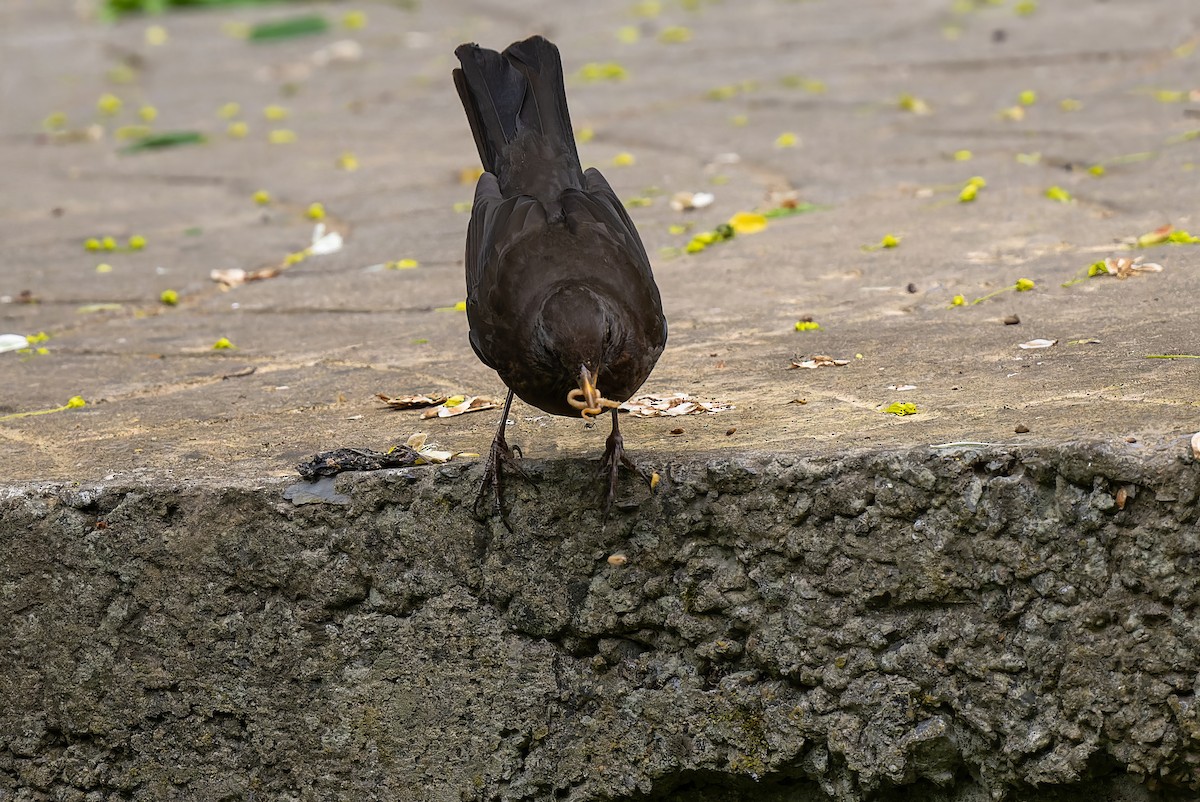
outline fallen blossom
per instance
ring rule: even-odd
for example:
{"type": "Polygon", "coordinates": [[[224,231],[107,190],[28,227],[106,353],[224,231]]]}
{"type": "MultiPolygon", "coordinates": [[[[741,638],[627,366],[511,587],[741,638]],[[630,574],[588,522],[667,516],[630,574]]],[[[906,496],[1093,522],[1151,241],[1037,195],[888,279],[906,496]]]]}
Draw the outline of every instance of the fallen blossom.
{"type": "Polygon", "coordinates": [[[676,393],[668,395],[643,395],[621,404],[620,409],[634,416],[643,417],[675,416],[687,414],[716,413],[732,409],[733,405],[725,402],[697,400],[685,393],[676,393]]]}
{"type": "Polygon", "coordinates": [[[335,231],[326,232],[326,225],[319,222],[315,227],[312,237],[312,243],[308,251],[313,255],[327,255],[335,253],[342,249],[344,240],[341,234],[335,231]]]}
{"type": "Polygon", "coordinates": [[[1121,257],[1111,257],[1104,260],[1104,271],[1118,279],[1123,280],[1137,274],[1153,272],[1162,272],[1164,269],[1162,265],[1155,263],[1143,263],[1144,256],[1132,259],[1121,257]]]}
{"type": "Polygon", "coordinates": [[[789,369],[805,368],[806,369],[816,369],[822,367],[840,367],[849,364],[849,360],[841,359],[836,359],[827,355],[814,355],[806,359],[800,360],[793,358],[789,369]]]}
{"type": "Polygon", "coordinates": [[[687,211],[704,208],[712,204],[716,197],[711,193],[698,192],[694,193],[685,191],[676,193],[670,200],[670,205],[673,210],[678,211],[687,211]]]}

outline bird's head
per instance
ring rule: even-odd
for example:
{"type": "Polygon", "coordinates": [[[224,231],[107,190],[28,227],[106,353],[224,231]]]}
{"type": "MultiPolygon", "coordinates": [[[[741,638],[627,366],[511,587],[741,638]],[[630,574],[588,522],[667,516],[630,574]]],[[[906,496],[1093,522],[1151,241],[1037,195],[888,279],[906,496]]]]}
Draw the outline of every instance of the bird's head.
{"type": "Polygon", "coordinates": [[[566,403],[588,420],[608,409],[616,408],[620,403],[604,398],[601,388],[607,369],[620,363],[625,346],[624,328],[619,314],[605,298],[588,288],[570,284],[560,289],[547,300],[535,329],[538,333],[540,355],[561,379],[566,403]]]}

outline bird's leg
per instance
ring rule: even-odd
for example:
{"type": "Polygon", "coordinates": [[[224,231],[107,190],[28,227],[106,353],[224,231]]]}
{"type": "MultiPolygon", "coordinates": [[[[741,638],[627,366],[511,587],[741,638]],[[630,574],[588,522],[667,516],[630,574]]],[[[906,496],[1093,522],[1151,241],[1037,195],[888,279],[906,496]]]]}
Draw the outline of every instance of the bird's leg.
{"type": "Polygon", "coordinates": [[[601,464],[601,475],[607,474],[608,486],[606,498],[603,510],[606,516],[615,499],[619,469],[622,465],[646,478],[644,474],[638,467],[627,455],[623,446],[623,438],[619,431],[618,416],[618,408],[612,408],[612,431],[606,442],[606,449],[601,464]]]}
{"type": "Polygon", "coordinates": [[[506,467],[528,480],[528,476],[514,457],[513,451],[506,442],[505,429],[514,395],[514,391],[510,389],[508,393],[496,435],[493,440],[485,466],[481,486],[473,507],[475,514],[479,518],[479,509],[490,489],[493,494],[492,504],[494,514],[498,515],[506,528],[510,529],[503,507],[503,472],[506,467]]]}

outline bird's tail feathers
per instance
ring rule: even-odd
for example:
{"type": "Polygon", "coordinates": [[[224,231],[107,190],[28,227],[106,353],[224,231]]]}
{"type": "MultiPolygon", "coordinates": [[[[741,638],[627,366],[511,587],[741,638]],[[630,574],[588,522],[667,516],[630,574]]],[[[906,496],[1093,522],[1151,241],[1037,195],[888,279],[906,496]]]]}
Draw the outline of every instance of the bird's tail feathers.
{"type": "Polygon", "coordinates": [[[468,119],[484,168],[489,172],[497,172],[499,158],[516,134],[516,120],[525,93],[526,79],[498,53],[473,44],[463,44],[455,50],[462,67],[453,71],[454,81],[468,119]]]}
{"type": "Polygon", "coordinates": [[[533,130],[558,151],[569,154],[574,164],[578,166],[578,156],[566,101],[561,60],[557,47],[543,37],[535,36],[510,46],[502,53],[465,43],[454,51],[462,66],[454,71],[454,80],[468,118],[484,168],[496,174],[504,162],[507,148],[522,130],[533,130]]]}

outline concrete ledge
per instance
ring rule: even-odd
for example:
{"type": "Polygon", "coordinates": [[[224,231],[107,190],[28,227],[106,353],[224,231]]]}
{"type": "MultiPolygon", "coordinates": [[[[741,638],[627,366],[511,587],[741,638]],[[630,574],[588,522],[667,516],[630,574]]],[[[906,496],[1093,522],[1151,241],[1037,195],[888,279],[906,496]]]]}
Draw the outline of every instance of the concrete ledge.
{"type": "Polygon", "coordinates": [[[1123,443],[1034,449],[960,448],[862,452],[824,459],[754,456],[680,464],[658,496],[638,495],[602,524],[592,464],[575,460],[532,463],[538,489],[514,484],[513,533],[469,517],[479,468],[452,465],[338,477],[349,504],[291,505],[276,479],[259,487],[38,485],[6,490],[0,505],[0,642],[7,668],[0,676],[0,799],[780,800],[785,799],[1192,799],[1200,789],[1200,678],[1199,464],[1175,445],[1137,455],[1123,443]]]}

